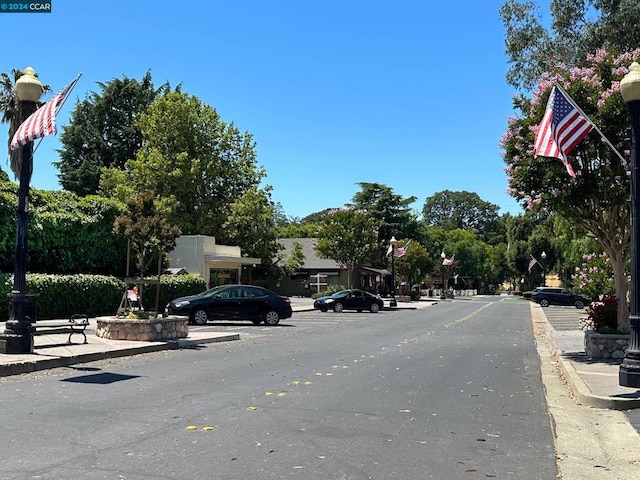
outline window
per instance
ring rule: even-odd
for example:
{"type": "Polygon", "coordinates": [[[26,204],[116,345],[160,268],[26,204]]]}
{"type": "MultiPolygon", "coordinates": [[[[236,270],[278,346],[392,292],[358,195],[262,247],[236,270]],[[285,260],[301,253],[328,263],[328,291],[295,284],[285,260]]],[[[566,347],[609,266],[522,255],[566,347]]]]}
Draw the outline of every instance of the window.
{"type": "Polygon", "coordinates": [[[211,268],[209,272],[209,289],[219,285],[236,284],[238,283],[238,274],[237,270],[233,269],[215,269],[211,268]]]}

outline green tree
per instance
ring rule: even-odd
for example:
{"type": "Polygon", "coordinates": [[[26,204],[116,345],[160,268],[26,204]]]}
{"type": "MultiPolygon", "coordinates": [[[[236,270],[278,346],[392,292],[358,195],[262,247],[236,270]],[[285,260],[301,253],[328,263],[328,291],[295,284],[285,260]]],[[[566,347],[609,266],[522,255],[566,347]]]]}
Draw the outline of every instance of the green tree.
{"type": "MultiPolygon", "coordinates": [[[[507,131],[501,141],[507,170],[510,194],[528,209],[556,212],[570,222],[580,226],[590,236],[598,241],[613,264],[617,298],[626,298],[627,280],[624,274],[624,266],[630,257],[630,225],[629,210],[626,204],[630,190],[626,164],[601,139],[600,135],[590,134],[572,151],[569,160],[577,174],[576,178],[568,177],[564,165],[557,159],[533,157],[534,133],[542,118],[553,81],[562,85],[609,140],[620,149],[628,144],[625,139],[629,121],[624,103],[619,92],[619,81],[626,73],[631,62],[640,58],[640,49],[630,53],[616,55],[602,51],[587,57],[589,64],[586,68],[573,68],[570,73],[547,75],[540,82],[531,99],[521,96],[515,99],[515,106],[521,116],[510,119],[507,131]]],[[[628,307],[626,302],[619,302],[618,329],[629,330],[628,307]]]]}
{"type": "Polygon", "coordinates": [[[391,187],[378,183],[359,182],[361,190],[353,196],[352,203],[348,205],[367,213],[372,220],[377,231],[378,254],[375,259],[377,263],[382,259],[389,241],[393,236],[400,238],[416,239],[418,224],[416,216],[411,209],[410,205],[417,199],[413,196],[406,198],[394,193],[391,187]]]}
{"type": "Polygon", "coordinates": [[[551,24],[549,29],[544,27],[539,6],[534,1],[507,0],[501,7],[500,14],[506,30],[505,42],[507,56],[511,66],[507,73],[507,81],[516,88],[531,89],[545,72],[555,72],[565,70],[573,66],[584,66],[589,55],[601,48],[622,51],[630,51],[640,46],[640,3],[635,0],[555,0],[550,3],[551,24]]]}
{"type": "Polygon", "coordinates": [[[395,258],[395,266],[397,274],[404,281],[408,283],[409,287],[419,283],[427,272],[428,262],[428,254],[425,248],[417,242],[407,240],[398,243],[398,247],[406,247],[405,253],[402,257],[395,258]]]}
{"type": "Polygon", "coordinates": [[[71,114],[69,124],[63,128],[60,139],[63,148],[59,149],[60,161],[54,163],[59,170],[60,183],[64,189],[82,196],[97,193],[102,167],[124,169],[126,161],[134,159],[143,142],[143,136],[140,128],[136,123],[140,116],[158,96],[168,92],[171,87],[166,83],[156,90],[153,84],[150,72],[147,72],[140,81],[126,77],[114,79],[106,83],[97,82],[101,92],[92,92],[86,99],[77,103],[71,114]]]}
{"type": "Polygon", "coordinates": [[[366,264],[377,247],[377,232],[373,221],[367,213],[354,208],[332,210],[322,217],[318,237],[315,248],[320,258],[329,258],[335,260],[343,268],[347,268],[350,287],[355,283],[353,277],[357,268],[366,264]]]}
{"type": "Polygon", "coordinates": [[[426,198],[422,211],[424,221],[430,226],[439,226],[449,230],[458,229],[472,229],[481,234],[489,232],[495,232],[499,224],[499,206],[482,200],[476,193],[465,191],[454,191],[444,190],[426,198]]]}
{"type": "Polygon", "coordinates": [[[176,245],[176,239],[181,233],[179,227],[169,223],[161,212],[159,207],[154,200],[154,194],[151,190],[131,198],[127,203],[127,209],[125,213],[115,219],[113,226],[114,231],[123,235],[130,241],[131,249],[135,252],[137,269],[140,276],[144,276],[147,272],[148,268],[154,259],[161,262],[165,253],[174,249],[176,245]]]}
{"type": "Polygon", "coordinates": [[[221,239],[225,237],[223,225],[227,218],[230,205],[240,199],[245,192],[258,186],[265,174],[264,169],[257,167],[254,141],[250,133],[241,133],[234,124],[223,122],[215,109],[205,104],[196,97],[180,92],[171,92],[157,98],[140,117],[137,123],[143,135],[143,146],[138,152],[135,160],[128,162],[125,171],[104,168],[100,186],[101,192],[114,194],[120,198],[125,198],[133,192],[152,190],[167,204],[172,204],[169,221],[179,226],[184,234],[213,235],[221,239]]]}
{"type": "Polygon", "coordinates": [[[280,248],[277,239],[277,231],[274,214],[275,206],[270,197],[270,187],[260,190],[254,187],[245,192],[238,200],[230,204],[230,213],[223,224],[222,229],[224,234],[217,237],[228,243],[239,245],[246,256],[262,258],[262,266],[270,267],[280,248]]]}

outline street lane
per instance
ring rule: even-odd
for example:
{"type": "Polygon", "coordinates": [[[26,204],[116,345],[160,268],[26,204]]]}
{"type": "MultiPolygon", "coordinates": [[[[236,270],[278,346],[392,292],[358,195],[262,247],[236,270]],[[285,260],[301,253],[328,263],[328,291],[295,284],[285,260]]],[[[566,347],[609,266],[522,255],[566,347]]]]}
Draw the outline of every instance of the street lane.
{"type": "Polygon", "coordinates": [[[484,478],[556,479],[553,439],[540,377],[539,364],[532,337],[528,303],[515,299],[499,297],[445,302],[423,309],[372,314],[317,312],[296,313],[281,326],[268,328],[244,324],[212,324],[215,329],[234,328],[242,332],[241,341],[93,363],[80,367],[7,378],[0,385],[0,438],[4,439],[0,477],[4,479],[44,478],[209,479],[327,478],[346,479],[456,479],[479,473],[484,478]]]}

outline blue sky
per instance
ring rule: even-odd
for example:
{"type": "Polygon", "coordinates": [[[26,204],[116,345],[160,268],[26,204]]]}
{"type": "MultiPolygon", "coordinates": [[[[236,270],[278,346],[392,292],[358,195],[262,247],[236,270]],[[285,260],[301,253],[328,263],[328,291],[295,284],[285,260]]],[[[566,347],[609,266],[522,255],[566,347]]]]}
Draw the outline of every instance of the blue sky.
{"type": "MultiPolygon", "coordinates": [[[[65,126],[76,101],[99,89],[96,84],[124,76],[140,79],[149,69],[157,86],[167,81],[215,108],[224,120],[254,134],[259,164],[265,168],[273,199],[281,204],[286,215],[300,218],[325,208],[344,206],[360,189],[357,182],[379,182],[404,197],[415,196],[414,209],[420,212],[426,198],[441,190],[468,190],[499,206],[501,213],[519,214],[523,209],[506,193],[507,183],[498,143],[512,112],[513,89],[505,81],[504,29],[498,13],[503,0],[451,0],[447,2],[355,0],[345,1],[258,0],[169,2],[118,0],[103,2],[80,0],[52,0],[52,14],[0,13],[0,29],[5,47],[0,67],[3,72],[32,65],[42,81],[57,91],[82,72],[82,78],[57,118],[58,126],[65,126]]],[[[32,186],[41,189],[59,189],[57,170],[51,163],[58,160],[59,136],[45,137],[35,154],[32,186]]],[[[0,141],[6,144],[7,126],[0,126],[0,141]]],[[[6,153],[2,168],[9,172],[6,153]]]]}

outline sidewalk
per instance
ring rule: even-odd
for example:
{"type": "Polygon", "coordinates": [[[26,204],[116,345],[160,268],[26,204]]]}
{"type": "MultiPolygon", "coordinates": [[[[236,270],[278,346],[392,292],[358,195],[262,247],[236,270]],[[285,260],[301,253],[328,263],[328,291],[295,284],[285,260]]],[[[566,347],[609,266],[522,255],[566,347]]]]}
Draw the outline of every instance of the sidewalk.
{"type": "Polygon", "coordinates": [[[572,330],[555,330],[552,325],[548,322],[544,307],[531,303],[533,323],[542,319],[547,325],[548,339],[561,369],[571,389],[579,402],[587,406],[617,410],[624,410],[640,408],[640,389],[619,386],[618,381],[619,367],[623,360],[591,360],[586,356],[584,348],[584,332],[578,328],[578,319],[580,315],[576,312],[576,328],[572,330]]]}

